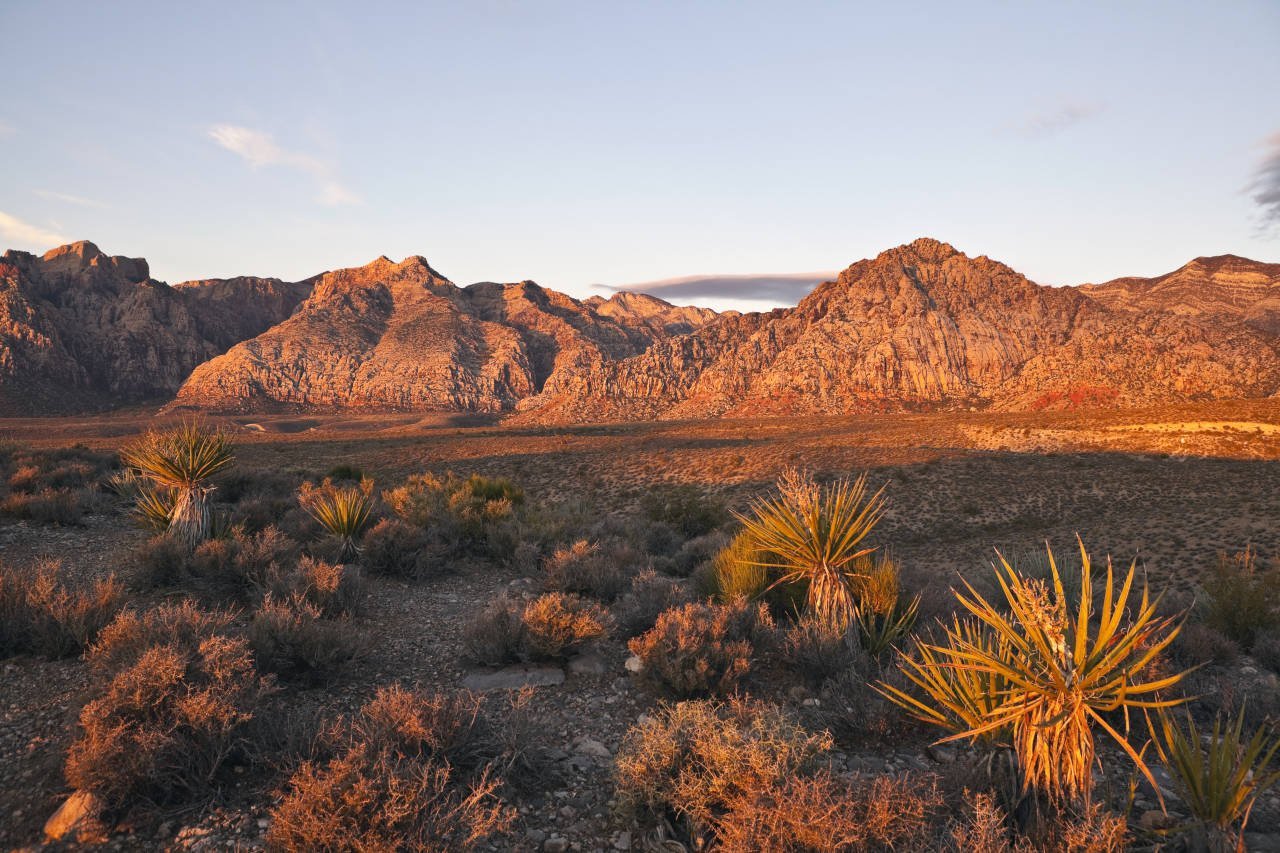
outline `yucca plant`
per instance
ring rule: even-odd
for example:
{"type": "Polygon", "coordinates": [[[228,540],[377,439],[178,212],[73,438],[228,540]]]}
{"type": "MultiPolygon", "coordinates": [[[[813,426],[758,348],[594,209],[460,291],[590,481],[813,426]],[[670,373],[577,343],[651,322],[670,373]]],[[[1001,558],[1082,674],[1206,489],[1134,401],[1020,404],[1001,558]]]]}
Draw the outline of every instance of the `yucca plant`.
{"type": "Polygon", "coordinates": [[[773,585],[806,584],[806,609],[810,615],[837,631],[847,630],[858,612],[859,559],[875,550],[861,545],[882,516],[884,508],[884,487],[869,495],[865,474],[854,480],[842,478],[824,487],[797,471],[787,470],[779,480],[777,496],[754,500],[747,514],[735,514],[757,547],[756,564],[778,575],[773,585]]]}
{"type": "Polygon", "coordinates": [[[1258,797],[1280,780],[1280,770],[1272,765],[1280,746],[1280,738],[1271,726],[1260,727],[1246,739],[1244,735],[1245,712],[1242,708],[1234,720],[1217,717],[1206,739],[1189,712],[1185,716],[1185,725],[1178,723],[1169,712],[1160,712],[1152,725],[1152,735],[1159,757],[1170,771],[1187,807],[1200,824],[1201,837],[1197,849],[1242,850],[1244,830],[1258,797]]]}
{"type": "Polygon", "coordinates": [[[941,741],[989,737],[1008,744],[1015,754],[1024,792],[1034,789],[1057,801],[1090,795],[1096,753],[1095,730],[1101,729],[1119,745],[1158,791],[1149,768],[1128,738],[1130,710],[1170,708],[1186,700],[1165,697],[1163,691],[1177,684],[1186,673],[1149,678],[1145,675],[1179,633],[1180,619],[1160,616],[1144,582],[1139,602],[1131,602],[1137,566],[1133,563],[1118,588],[1110,560],[1098,603],[1087,552],[1081,541],[1081,596],[1071,608],[1052,552],[1048,552],[1052,585],[1022,576],[1001,557],[995,574],[1008,608],[1004,611],[987,601],[966,582],[956,598],[976,622],[974,628],[947,630],[944,644],[920,643],[914,655],[905,658],[904,673],[924,694],[922,699],[882,683],[880,691],[913,715],[953,732],[941,741]],[[1124,712],[1123,733],[1107,717],[1114,712],[1124,712]]]}
{"type": "Polygon", "coordinates": [[[357,541],[371,522],[375,502],[372,496],[373,480],[366,478],[358,486],[342,487],[335,486],[327,477],[319,487],[306,482],[299,492],[299,500],[304,509],[329,533],[340,541],[339,560],[345,562],[355,558],[360,553],[357,541]]]}
{"type": "Polygon", "coordinates": [[[918,596],[904,603],[901,587],[900,572],[897,562],[886,554],[864,556],[855,562],[858,579],[856,585],[857,606],[855,620],[863,648],[877,659],[908,637],[915,624],[920,600],[918,596]]]}
{"type": "Polygon", "coordinates": [[[233,462],[233,445],[225,434],[193,421],[167,431],[150,431],[139,441],[121,451],[121,459],[126,466],[135,470],[160,490],[169,490],[174,498],[166,529],[180,541],[192,546],[208,538],[211,524],[209,498],[215,488],[209,481],[233,462]]]}
{"type": "Polygon", "coordinates": [[[163,533],[169,529],[176,500],[175,490],[165,487],[144,483],[135,490],[133,515],[142,526],[158,533],[163,533]]]}

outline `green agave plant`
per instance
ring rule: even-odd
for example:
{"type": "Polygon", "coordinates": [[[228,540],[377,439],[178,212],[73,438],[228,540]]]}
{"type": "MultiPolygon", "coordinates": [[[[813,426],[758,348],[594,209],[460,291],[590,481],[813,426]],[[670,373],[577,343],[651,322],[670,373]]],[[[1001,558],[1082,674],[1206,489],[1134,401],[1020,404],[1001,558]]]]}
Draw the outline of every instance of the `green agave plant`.
{"type": "Polygon", "coordinates": [[[1081,595],[1071,608],[1055,561],[1049,552],[1052,586],[1020,575],[1001,557],[995,574],[1007,607],[997,608],[967,584],[955,596],[971,617],[944,631],[944,643],[918,643],[913,654],[904,658],[904,672],[922,697],[881,683],[880,692],[915,716],[952,732],[942,740],[986,739],[1009,745],[1015,755],[1024,790],[1035,789],[1057,799],[1089,795],[1096,756],[1095,731],[1100,730],[1116,742],[1157,790],[1150,769],[1128,738],[1128,713],[1134,709],[1164,709],[1186,700],[1164,697],[1164,691],[1180,682],[1186,672],[1148,679],[1146,674],[1178,634],[1181,626],[1176,617],[1161,617],[1144,583],[1139,601],[1131,601],[1137,568],[1133,564],[1118,586],[1109,560],[1100,600],[1092,582],[1090,559],[1081,541],[1081,595]],[[1107,718],[1116,711],[1125,712],[1124,733],[1107,718]]]}
{"type": "Polygon", "coordinates": [[[1202,844],[1220,849],[1243,849],[1243,833],[1258,797],[1280,780],[1280,768],[1274,767],[1273,761],[1280,748],[1280,738],[1271,726],[1259,727],[1247,739],[1244,734],[1245,713],[1243,707],[1233,721],[1217,717],[1207,737],[1198,729],[1190,713],[1185,714],[1185,724],[1179,724],[1170,713],[1160,712],[1151,727],[1152,739],[1161,760],[1170,771],[1190,812],[1208,832],[1202,844]]]}
{"type": "Polygon", "coordinates": [[[806,609],[814,618],[839,631],[847,630],[858,614],[858,584],[863,575],[858,560],[875,550],[861,546],[884,512],[884,487],[869,495],[865,473],[855,480],[841,479],[824,487],[798,472],[788,471],[780,478],[778,496],[754,500],[748,514],[736,514],[757,548],[756,564],[778,575],[772,585],[806,584],[806,609]]]}

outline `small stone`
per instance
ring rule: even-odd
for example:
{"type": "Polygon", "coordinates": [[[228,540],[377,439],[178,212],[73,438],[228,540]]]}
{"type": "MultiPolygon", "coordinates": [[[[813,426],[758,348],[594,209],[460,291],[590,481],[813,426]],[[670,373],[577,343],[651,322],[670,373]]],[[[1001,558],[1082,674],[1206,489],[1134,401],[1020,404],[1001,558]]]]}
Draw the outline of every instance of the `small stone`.
{"type": "Polygon", "coordinates": [[[595,677],[602,676],[606,673],[606,665],[603,659],[595,654],[588,653],[576,656],[569,661],[567,667],[569,672],[575,675],[595,677]]]}
{"type": "Polygon", "coordinates": [[[930,745],[927,749],[928,755],[935,761],[941,764],[947,765],[954,764],[956,760],[956,753],[954,749],[949,748],[936,745],[930,745]]]}
{"type": "Polygon", "coordinates": [[[96,818],[101,811],[101,803],[95,795],[86,791],[77,791],[69,796],[46,822],[43,831],[48,841],[73,840],[84,842],[95,840],[102,832],[96,818]]]}
{"type": "Polygon", "coordinates": [[[631,833],[623,830],[613,842],[614,849],[621,851],[627,851],[631,849],[631,833]]]}
{"type": "Polygon", "coordinates": [[[604,744],[597,740],[585,737],[577,738],[574,744],[574,751],[581,754],[597,757],[606,758],[611,757],[611,752],[604,744]]]}
{"type": "Polygon", "coordinates": [[[547,839],[543,845],[543,850],[547,853],[565,853],[569,848],[569,844],[568,840],[562,837],[555,836],[547,839]]]}
{"type": "Polygon", "coordinates": [[[540,829],[532,828],[526,831],[526,837],[532,844],[540,844],[545,841],[547,836],[546,832],[540,829]]]}
{"type": "Polygon", "coordinates": [[[558,667],[517,665],[497,670],[476,670],[469,673],[462,679],[462,686],[467,689],[479,692],[498,690],[513,690],[525,687],[534,687],[555,686],[563,683],[565,678],[564,671],[558,667]]]}
{"type": "Polygon", "coordinates": [[[625,662],[624,666],[627,671],[633,673],[640,673],[643,669],[643,664],[641,658],[637,655],[631,655],[625,662]]]}

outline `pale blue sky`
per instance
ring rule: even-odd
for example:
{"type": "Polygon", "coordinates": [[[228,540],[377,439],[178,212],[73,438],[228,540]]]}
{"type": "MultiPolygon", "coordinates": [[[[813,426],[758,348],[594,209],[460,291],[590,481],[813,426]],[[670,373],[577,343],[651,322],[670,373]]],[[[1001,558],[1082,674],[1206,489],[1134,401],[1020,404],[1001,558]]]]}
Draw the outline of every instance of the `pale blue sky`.
{"type": "Polygon", "coordinates": [[[529,279],[585,297],[595,282],[616,285],[708,273],[789,273],[831,270],[925,234],[1007,262],[1037,281],[1058,284],[1164,272],[1197,255],[1229,252],[1280,261],[1280,205],[1256,202],[1280,177],[1272,157],[1280,150],[1280,2],[711,3],[89,3],[0,1],[0,245],[43,251],[59,238],[94,240],[107,252],[148,257],[154,276],[170,281],[248,273],[297,278],[325,269],[421,253],[455,282],[529,279]]]}

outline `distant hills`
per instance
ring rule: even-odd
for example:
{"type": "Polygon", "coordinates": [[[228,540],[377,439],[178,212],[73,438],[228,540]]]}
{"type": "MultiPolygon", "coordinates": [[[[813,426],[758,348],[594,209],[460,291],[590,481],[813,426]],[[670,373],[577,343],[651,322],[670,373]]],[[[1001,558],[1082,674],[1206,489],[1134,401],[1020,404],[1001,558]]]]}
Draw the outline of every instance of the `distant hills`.
{"type": "Polygon", "coordinates": [[[108,256],[86,241],[38,256],[11,250],[0,259],[0,415],[57,414],[148,402],[180,409],[249,412],[328,410],[457,411],[513,414],[516,420],[545,423],[772,414],[778,415],[962,407],[1013,409],[1150,403],[1168,400],[1274,396],[1280,392],[1280,267],[1233,256],[1198,258],[1168,275],[1070,287],[1044,287],[986,256],[972,258],[944,243],[924,238],[855,263],[789,309],[741,315],[675,305],[634,292],[577,300],[529,281],[456,286],[416,255],[397,264],[385,258],[297,282],[247,277],[167,285],[151,279],[145,260],[108,256]]]}

